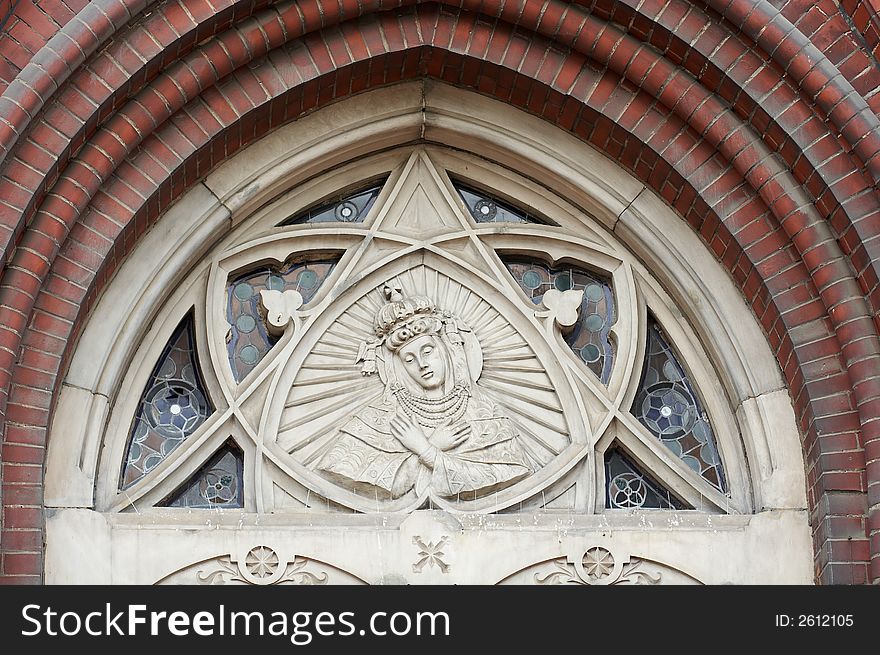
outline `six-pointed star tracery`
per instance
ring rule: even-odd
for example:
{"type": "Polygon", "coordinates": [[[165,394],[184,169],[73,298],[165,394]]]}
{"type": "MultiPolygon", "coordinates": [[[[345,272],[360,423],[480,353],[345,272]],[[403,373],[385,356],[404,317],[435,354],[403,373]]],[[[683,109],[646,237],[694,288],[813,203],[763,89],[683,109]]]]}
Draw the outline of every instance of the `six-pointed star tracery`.
{"type": "Polygon", "coordinates": [[[123,489],[113,504],[118,511],[137,503],[158,504],[194,474],[230,435],[245,451],[246,508],[262,512],[300,506],[367,512],[411,511],[427,504],[453,511],[485,512],[546,507],[563,498],[578,512],[601,511],[606,503],[606,453],[622,451],[682,506],[707,511],[748,511],[748,499],[742,479],[720,477],[721,461],[741,458],[737,431],[712,376],[687,328],[673,323],[674,305],[644,268],[615,238],[582,216],[548,216],[547,224],[478,222],[443,165],[449,155],[418,148],[392,172],[362,223],[307,223],[286,225],[228,240],[212,260],[206,283],[194,286],[196,317],[205,324],[206,346],[196,354],[213,393],[214,413],[151,471],[123,489]],[[409,295],[426,295],[464,322],[479,342],[478,386],[516,425],[534,472],[512,486],[482,497],[443,498],[414,492],[392,500],[329,479],[314,468],[346,417],[381,397],[385,388],[379,376],[362,375],[359,346],[372,336],[374,315],[383,302],[380,289],[389,281],[409,295]],[[230,305],[236,293],[235,281],[257,267],[296,270],[290,262],[330,261],[305,303],[288,304],[290,318],[279,339],[239,378],[230,359],[230,305]],[[513,277],[511,266],[526,261],[548,269],[569,266],[597,276],[613,291],[614,321],[606,331],[612,363],[604,383],[566,339],[571,319],[557,320],[557,299],[546,305],[526,293],[538,283],[513,277]],[[675,419],[709,432],[718,473],[711,480],[705,469],[668,434],[682,428],[675,419]],[[687,395],[709,397],[714,414],[699,416],[700,403],[679,400],[687,395]],[[672,328],[660,340],[663,352],[655,354],[659,325],[672,328]],[[690,356],[679,362],[667,340],[690,356]],[[653,363],[670,380],[652,379],[653,363]]]}

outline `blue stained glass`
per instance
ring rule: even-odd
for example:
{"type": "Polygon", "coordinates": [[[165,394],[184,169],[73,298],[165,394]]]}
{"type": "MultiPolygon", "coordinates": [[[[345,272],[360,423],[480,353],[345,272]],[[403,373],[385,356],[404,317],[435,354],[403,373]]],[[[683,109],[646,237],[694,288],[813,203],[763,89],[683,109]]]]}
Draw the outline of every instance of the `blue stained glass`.
{"type": "Polygon", "coordinates": [[[616,319],[613,290],[609,281],[599,275],[571,265],[563,265],[553,268],[540,261],[521,258],[503,258],[505,265],[529,298],[537,305],[541,303],[545,292],[551,288],[563,291],[571,289],[584,291],[578,322],[564,338],[571,349],[602,382],[607,384],[611,374],[614,356],[614,348],[610,336],[610,330],[616,319]]]}
{"type": "Polygon", "coordinates": [[[653,317],[649,316],[648,321],[646,354],[639,388],[631,411],[647,429],[688,466],[718,489],[725,491],[725,479],[712,428],[708,417],[686,373],[653,317]]]}
{"type": "Polygon", "coordinates": [[[385,180],[357,192],[351,193],[298,214],[282,222],[278,226],[313,223],[362,223],[365,219],[382,189],[385,180]]]}
{"type": "Polygon", "coordinates": [[[521,209],[516,208],[491,195],[459,183],[455,181],[454,185],[475,221],[479,223],[522,223],[545,224],[547,223],[521,209]]]}
{"type": "Polygon", "coordinates": [[[120,488],[126,488],[133,484],[157,466],[207,419],[213,412],[213,407],[208,398],[199,368],[196,352],[193,319],[190,314],[177,328],[165,348],[144,390],[133,424],[121,475],[120,488]]]}
{"type": "Polygon", "coordinates": [[[314,260],[302,259],[292,260],[280,269],[264,267],[239,276],[230,282],[228,288],[227,319],[230,325],[227,347],[229,360],[236,382],[240,382],[265,356],[278,341],[278,337],[269,334],[263,320],[260,291],[266,289],[281,291],[293,289],[301,293],[305,305],[312,300],[339,259],[325,257],[314,260]]]}
{"type": "Polygon", "coordinates": [[[212,509],[219,508],[242,508],[244,504],[243,479],[243,453],[231,439],[194,475],[159,506],[212,509]]]}

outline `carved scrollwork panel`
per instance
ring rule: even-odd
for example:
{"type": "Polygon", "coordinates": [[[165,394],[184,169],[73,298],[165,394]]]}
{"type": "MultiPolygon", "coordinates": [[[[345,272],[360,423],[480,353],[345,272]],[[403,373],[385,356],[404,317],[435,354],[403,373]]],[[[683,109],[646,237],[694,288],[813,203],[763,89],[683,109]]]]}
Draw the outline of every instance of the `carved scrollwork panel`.
{"type": "Polygon", "coordinates": [[[181,584],[220,585],[327,585],[366,584],[363,580],[337,567],[303,556],[285,556],[269,546],[259,545],[248,550],[244,557],[233,554],[223,555],[186,566],[160,580],[158,585],[181,584]]]}
{"type": "Polygon", "coordinates": [[[621,553],[602,545],[589,546],[578,553],[539,562],[518,571],[504,578],[499,584],[572,585],[606,586],[617,585],[700,584],[696,579],[673,567],[651,560],[621,553]]]}

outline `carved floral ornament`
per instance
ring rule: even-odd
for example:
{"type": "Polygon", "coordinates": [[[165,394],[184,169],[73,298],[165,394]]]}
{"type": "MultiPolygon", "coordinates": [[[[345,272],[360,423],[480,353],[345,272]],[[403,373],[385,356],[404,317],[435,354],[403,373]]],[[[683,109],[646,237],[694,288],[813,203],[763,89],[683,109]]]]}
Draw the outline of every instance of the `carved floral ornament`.
{"type": "Polygon", "coordinates": [[[366,584],[362,580],[348,572],[315,559],[294,554],[289,554],[266,545],[257,545],[244,552],[223,555],[185,566],[159,580],[156,584],[241,585],[263,586],[280,585],[315,585],[366,584]]]}
{"type": "Polygon", "coordinates": [[[110,426],[131,426],[124,439],[111,433],[100,486],[106,509],[174,505],[186,490],[208,489],[204,507],[237,507],[252,511],[409,512],[426,506],[470,513],[558,508],[590,513],[611,508],[668,507],[720,512],[751,511],[738,429],[709,362],[687,324],[675,317],[674,303],[618,240],[582,213],[516,208],[516,185],[499,189],[510,201],[484,189],[499,176],[462,180],[462,163],[446,152],[420,150],[384,156],[365,166],[366,184],[343,193],[317,183],[292,191],[256,213],[217,248],[208,265],[197,267],[165,309],[165,328],[157,329],[140,362],[128,376],[133,393],[117,402],[110,426]],[[216,490],[235,475],[212,469],[210,481],[198,479],[206,462],[233,441],[244,481],[238,499],[216,490]],[[176,417],[183,411],[196,412],[184,428],[176,417]],[[135,397],[147,388],[152,405],[135,397]],[[174,350],[162,350],[175,337],[174,350]]]}
{"type": "MultiPolygon", "coordinates": [[[[369,583],[351,572],[323,561],[258,544],[246,551],[218,556],[184,566],[156,581],[160,585],[178,584],[267,586],[278,585],[363,585],[369,583]]],[[[670,565],[629,554],[622,549],[587,542],[587,546],[574,547],[569,554],[526,566],[494,582],[501,585],[568,585],[591,586],[647,585],[669,584],[678,585],[702,584],[699,580],[670,565]]],[[[451,569],[443,549],[450,537],[445,536],[434,542],[416,536],[412,539],[416,555],[411,567],[415,577],[435,570],[439,576],[448,575],[451,569]]]]}
{"type": "Polygon", "coordinates": [[[680,584],[701,584],[698,580],[675,568],[658,562],[629,555],[624,552],[599,544],[572,551],[569,555],[534,564],[512,574],[498,583],[503,584],[566,585],[597,586],[680,584]]]}
{"type": "MultiPolygon", "coordinates": [[[[160,579],[156,584],[243,585],[261,586],[280,585],[361,585],[369,583],[350,572],[328,563],[263,545],[256,545],[245,552],[222,555],[184,566],[160,579]]],[[[667,564],[631,555],[621,549],[588,542],[588,546],[571,549],[570,554],[532,564],[514,572],[494,582],[501,585],[564,585],[597,586],[680,584],[701,584],[699,580],[667,564]]],[[[444,536],[435,542],[416,536],[412,540],[417,553],[411,570],[416,576],[436,569],[441,577],[452,570],[443,550],[450,537],[444,536]]]]}

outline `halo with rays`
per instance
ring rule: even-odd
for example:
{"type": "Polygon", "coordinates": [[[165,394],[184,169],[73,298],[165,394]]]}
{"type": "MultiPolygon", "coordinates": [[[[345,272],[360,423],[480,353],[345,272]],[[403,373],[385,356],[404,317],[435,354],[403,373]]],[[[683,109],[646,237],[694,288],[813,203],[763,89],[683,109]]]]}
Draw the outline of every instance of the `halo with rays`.
{"type": "MultiPolygon", "coordinates": [[[[482,354],[482,367],[470,356],[468,365],[479,372],[478,386],[484,395],[500,406],[518,429],[521,443],[535,470],[544,466],[571,443],[568,425],[551,379],[535,352],[519,332],[490,304],[455,279],[428,266],[420,265],[400,274],[390,281],[400,285],[407,295],[423,295],[432,298],[439,308],[450,312],[470,327],[482,354]]],[[[360,345],[374,334],[373,323],[376,313],[386,302],[380,289],[374,289],[357,300],[332,323],[303,361],[286,400],[277,437],[279,445],[304,466],[312,468],[333,444],[340,425],[351,415],[381,398],[385,388],[380,376],[362,376],[357,360],[360,345]]]]}

